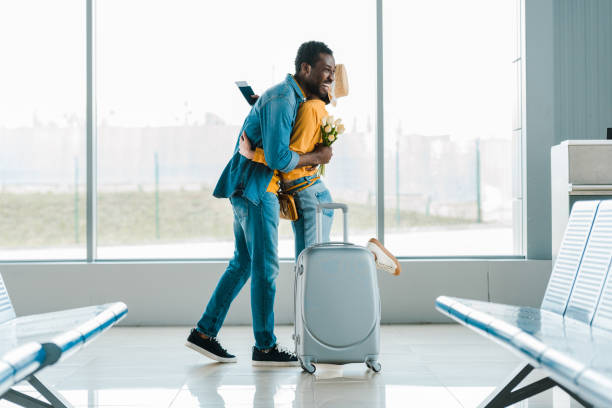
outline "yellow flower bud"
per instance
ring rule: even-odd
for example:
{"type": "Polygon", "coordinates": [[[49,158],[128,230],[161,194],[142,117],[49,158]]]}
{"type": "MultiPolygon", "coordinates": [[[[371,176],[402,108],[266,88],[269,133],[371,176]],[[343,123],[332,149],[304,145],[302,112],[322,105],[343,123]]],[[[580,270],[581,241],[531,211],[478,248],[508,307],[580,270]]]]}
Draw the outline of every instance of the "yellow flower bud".
{"type": "Polygon", "coordinates": [[[330,133],[332,130],[332,128],[329,124],[325,126],[324,130],[326,133],[330,133]]]}
{"type": "Polygon", "coordinates": [[[332,142],[335,141],[336,137],[337,136],[334,136],[333,134],[329,136],[328,139],[331,143],[332,142]]]}
{"type": "Polygon", "coordinates": [[[334,123],[334,124],[336,127],[340,125],[342,123],[342,119],[340,118],[338,118],[334,123]]]}
{"type": "Polygon", "coordinates": [[[337,127],[337,133],[340,134],[344,133],[345,132],[345,128],[343,124],[339,124],[337,127]]]}

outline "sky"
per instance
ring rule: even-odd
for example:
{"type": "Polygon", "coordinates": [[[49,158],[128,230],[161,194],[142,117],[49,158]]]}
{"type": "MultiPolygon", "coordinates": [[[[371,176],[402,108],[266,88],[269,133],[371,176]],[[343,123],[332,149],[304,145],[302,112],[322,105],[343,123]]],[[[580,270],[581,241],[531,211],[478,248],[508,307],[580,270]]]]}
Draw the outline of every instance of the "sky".
{"type": "MultiPolygon", "coordinates": [[[[203,122],[207,112],[213,112],[229,125],[240,125],[249,110],[233,81],[247,80],[258,94],[281,80],[293,69],[293,61],[298,45],[312,39],[324,41],[334,50],[336,62],[346,64],[351,92],[332,113],[343,118],[350,130],[355,122],[360,130],[376,121],[376,26],[375,1],[313,0],[307,3],[283,0],[237,0],[213,2],[198,0],[106,0],[97,2],[97,50],[96,59],[98,120],[117,126],[164,126],[203,122]]],[[[449,134],[456,138],[493,137],[510,138],[513,89],[512,77],[514,2],[509,0],[384,0],[384,32],[385,125],[388,137],[393,137],[400,124],[403,132],[428,135],[449,134]]],[[[2,0],[0,9],[0,126],[31,126],[34,117],[43,122],[66,123],[68,117],[84,117],[85,87],[84,0],[2,0]]]]}

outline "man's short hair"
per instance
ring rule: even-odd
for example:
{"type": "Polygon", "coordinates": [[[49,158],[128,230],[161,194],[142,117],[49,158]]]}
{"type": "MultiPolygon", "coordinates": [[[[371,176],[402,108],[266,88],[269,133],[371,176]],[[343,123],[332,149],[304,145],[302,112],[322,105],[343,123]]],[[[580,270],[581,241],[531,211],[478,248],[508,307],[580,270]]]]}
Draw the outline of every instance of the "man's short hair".
{"type": "Polygon", "coordinates": [[[304,43],[299,47],[295,61],[296,75],[300,71],[302,63],[308,63],[311,67],[315,65],[319,58],[320,53],[328,54],[333,56],[333,52],[327,45],[322,42],[314,41],[311,41],[304,43]]]}

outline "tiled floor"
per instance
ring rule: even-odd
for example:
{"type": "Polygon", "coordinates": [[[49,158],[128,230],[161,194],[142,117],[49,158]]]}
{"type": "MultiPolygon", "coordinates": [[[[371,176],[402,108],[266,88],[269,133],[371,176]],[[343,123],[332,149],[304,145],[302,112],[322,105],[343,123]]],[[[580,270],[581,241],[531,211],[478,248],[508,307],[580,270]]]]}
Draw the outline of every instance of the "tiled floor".
{"type": "MultiPolygon", "coordinates": [[[[48,385],[52,385],[69,401],[77,407],[199,407],[318,407],[335,408],[352,407],[476,407],[520,362],[515,356],[477,334],[457,325],[395,325],[381,327],[381,353],[382,373],[374,374],[361,363],[343,366],[319,365],[315,376],[304,373],[298,368],[256,368],[251,366],[250,355],[252,336],[250,327],[227,327],[222,330],[220,340],[232,352],[237,354],[239,362],[235,364],[217,364],[182,346],[190,328],[114,328],[99,338],[90,346],[69,359],[40,373],[39,378],[48,385]]],[[[518,405],[517,407],[551,407],[562,408],[579,406],[561,391],[555,390],[518,405]]],[[[291,327],[283,326],[276,330],[281,344],[291,345],[291,327]]],[[[33,390],[26,385],[17,389],[34,395],[33,390]]],[[[14,406],[3,400],[0,407],[14,406]]]]}

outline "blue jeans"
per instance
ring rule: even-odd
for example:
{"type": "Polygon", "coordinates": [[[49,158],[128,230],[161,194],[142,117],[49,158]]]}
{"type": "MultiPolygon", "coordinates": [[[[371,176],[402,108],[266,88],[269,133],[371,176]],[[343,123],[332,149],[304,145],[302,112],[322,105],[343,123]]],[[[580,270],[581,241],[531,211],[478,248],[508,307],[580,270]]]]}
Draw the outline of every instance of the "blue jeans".
{"type": "Polygon", "coordinates": [[[260,349],[270,348],[277,342],[274,333],[274,314],[273,310],[276,287],[275,283],[279,270],[277,249],[278,241],[279,203],[274,193],[265,193],[259,204],[255,205],[243,197],[237,196],[229,198],[233,206],[235,247],[234,255],[218,283],[202,317],[197,324],[197,329],[208,336],[216,337],[222,325],[231,303],[238,294],[248,279],[251,278],[251,306],[255,346],[260,349]]]}
{"type": "MultiPolygon", "coordinates": [[[[298,215],[298,220],[292,222],[295,244],[295,252],[296,262],[300,253],[306,248],[316,243],[316,208],[319,203],[329,203],[333,201],[330,193],[321,179],[319,179],[311,186],[294,194],[298,215]]],[[[324,209],[322,219],[322,234],[324,242],[329,241],[330,232],[333,219],[333,210],[328,209],[324,209]]],[[[314,178],[316,176],[308,176],[284,184],[287,186],[295,185],[307,180],[314,178]]]]}

